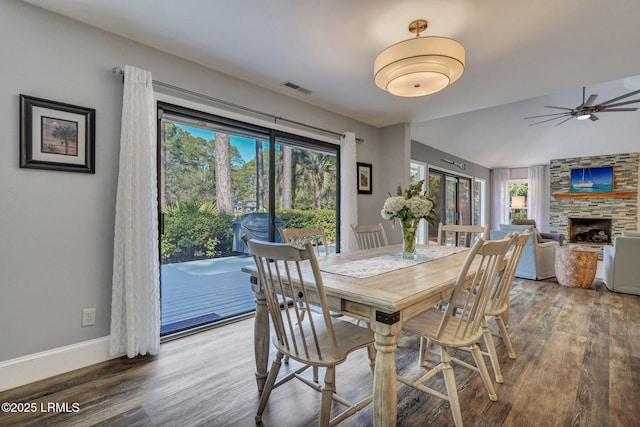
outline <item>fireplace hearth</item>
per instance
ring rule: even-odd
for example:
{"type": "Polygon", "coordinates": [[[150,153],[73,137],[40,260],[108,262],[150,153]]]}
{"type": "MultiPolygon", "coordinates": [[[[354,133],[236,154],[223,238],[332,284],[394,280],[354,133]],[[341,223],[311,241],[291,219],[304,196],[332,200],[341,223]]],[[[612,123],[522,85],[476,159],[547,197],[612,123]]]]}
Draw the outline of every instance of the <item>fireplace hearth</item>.
{"type": "Polygon", "coordinates": [[[569,218],[568,225],[569,243],[609,244],[611,240],[612,230],[612,220],[603,218],[569,218]]]}

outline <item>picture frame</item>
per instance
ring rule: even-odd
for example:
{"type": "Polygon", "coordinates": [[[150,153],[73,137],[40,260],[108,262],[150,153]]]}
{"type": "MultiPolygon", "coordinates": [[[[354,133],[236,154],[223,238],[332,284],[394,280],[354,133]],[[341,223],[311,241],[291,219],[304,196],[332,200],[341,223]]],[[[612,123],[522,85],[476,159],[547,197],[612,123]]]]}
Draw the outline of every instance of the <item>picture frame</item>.
{"type": "Polygon", "coordinates": [[[570,182],[570,193],[577,193],[613,192],[613,167],[609,166],[607,167],[597,167],[579,168],[571,169],[570,182]]]}
{"type": "Polygon", "coordinates": [[[95,109],[78,106],[29,96],[20,94],[20,168],[26,168],[88,173],[95,174],[95,109]]]}
{"type": "Polygon", "coordinates": [[[366,163],[357,162],[357,186],[358,194],[372,194],[372,164],[366,163]]]}

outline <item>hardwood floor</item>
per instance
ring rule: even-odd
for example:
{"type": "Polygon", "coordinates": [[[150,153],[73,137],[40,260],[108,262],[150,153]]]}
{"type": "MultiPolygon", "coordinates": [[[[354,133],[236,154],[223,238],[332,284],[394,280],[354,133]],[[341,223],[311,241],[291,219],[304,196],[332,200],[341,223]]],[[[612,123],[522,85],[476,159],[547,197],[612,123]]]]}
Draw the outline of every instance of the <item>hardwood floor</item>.
{"type": "MultiPolygon", "coordinates": [[[[508,359],[501,339],[496,341],[505,383],[495,385],[500,400],[491,403],[478,375],[460,367],[455,367],[464,423],[470,426],[640,426],[640,297],[609,292],[598,278],[590,290],[566,288],[550,282],[516,279],[513,286],[510,325],[511,337],[519,358],[508,359]]],[[[35,413],[0,413],[0,426],[48,425],[81,426],[101,425],[120,426],[252,426],[259,395],[255,386],[252,343],[253,319],[243,321],[163,344],[160,356],[115,360],[0,393],[0,402],[21,402],[36,408],[35,413]],[[68,404],[68,412],[62,407],[48,409],[49,404],[68,404]]],[[[296,380],[274,390],[263,417],[263,426],[307,426],[316,424],[320,398],[318,394],[296,380]]],[[[399,426],[433,425],[446,426],[453,425],[448,403],[399,384],[399,426]]],[[[363,396],[371,392],[372,380],[364,351],[352,355],[337,371],[336,384],[339,391],[347,396],[363,396]]],[[[404,333],[399,340],[397,363],[399,371],[416,378],[422,371],[417,365],[418,338],[404,333]]],[[[369,407],[341,424],[347,426],[371,426],[372,412],[369,407]]],[[[430,382],[445,387],[440,376],[430,382]]],[[[283,371],[294,368],[283,364],[283,371]]],[[[463,352],[457,354],[462,358],[469,357],[463,352]]]]}

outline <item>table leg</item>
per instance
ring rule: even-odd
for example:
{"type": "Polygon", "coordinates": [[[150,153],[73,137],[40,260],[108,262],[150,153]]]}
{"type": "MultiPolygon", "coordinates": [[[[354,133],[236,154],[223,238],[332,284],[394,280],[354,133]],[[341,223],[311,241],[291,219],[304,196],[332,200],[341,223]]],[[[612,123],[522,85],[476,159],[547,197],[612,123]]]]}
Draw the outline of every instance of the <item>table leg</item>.
{"type": "Polygon", "coordinates": [[[270,338],[269,317],[266,299],[263,289],[259,283],[257,277],[251,276],[251,287],[255,295],[256,309],[254,323],[254,349],[256,368],[256,373],[255,373],[258,390],[262,394],[268,373],[269,343],[270,338]]]}
{"type": "Polygon", "coordinates": [[[375,339],[375,347],[377,351],[374,375],[374,425],[378,427],[395,426],[397,417],[397,384],[395,354],[397,347],[398,334],[401,328],[401,323],[399,322],[390,325],[384,322],[376,321],[374,325],[375,339]]]}

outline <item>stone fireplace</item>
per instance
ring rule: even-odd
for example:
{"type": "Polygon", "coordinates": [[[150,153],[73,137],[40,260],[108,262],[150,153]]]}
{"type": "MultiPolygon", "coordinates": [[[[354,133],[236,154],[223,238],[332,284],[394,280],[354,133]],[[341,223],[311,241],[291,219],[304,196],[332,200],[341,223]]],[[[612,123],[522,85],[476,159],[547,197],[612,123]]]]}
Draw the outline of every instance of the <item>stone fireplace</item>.
{"type": "Polygon", "coordinates": [[[623,230],[633,231],[637,230],[638,218],[638,187],[639,153],[629,153],[588,157],[550,160],[550,190],[549,231],[564,234],[567,241],[577,243],[582,242],[592,244],[610,244],[615,236],[620,236],[623,230]],[[570,192],[570,180],[571,170],[577,168],[603,167],[612,165],[614,175],[613,192],[607,193],[583,194],[570,192]]]}

